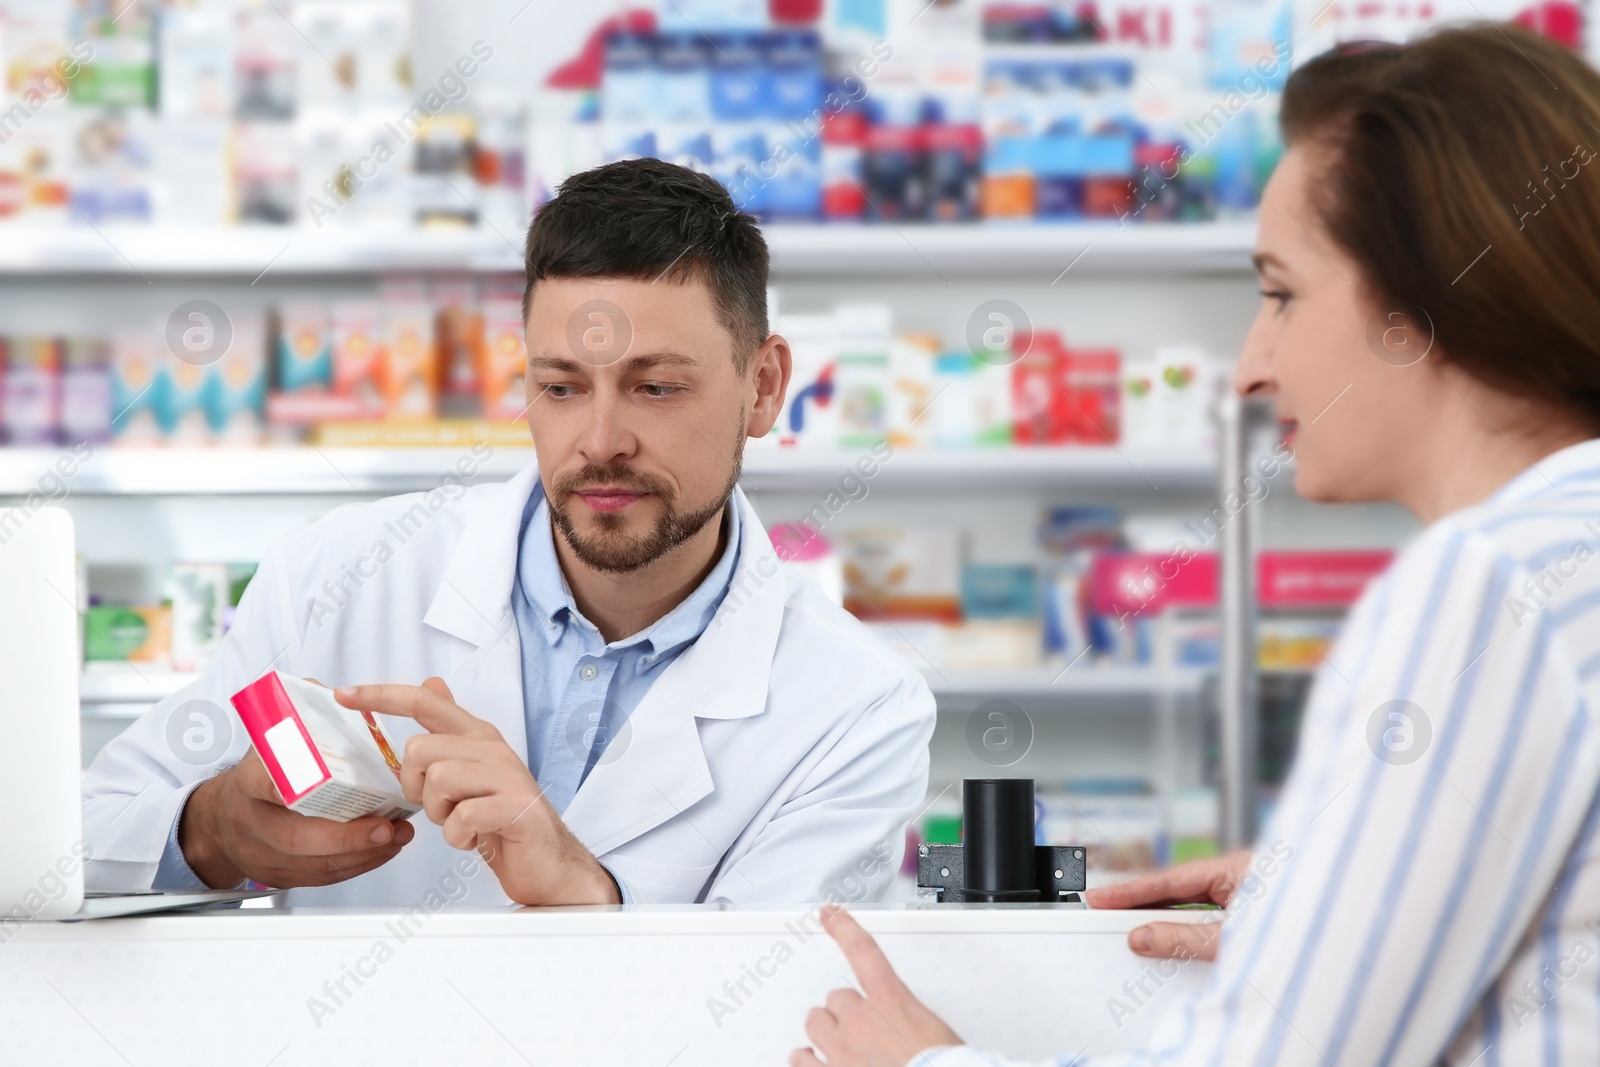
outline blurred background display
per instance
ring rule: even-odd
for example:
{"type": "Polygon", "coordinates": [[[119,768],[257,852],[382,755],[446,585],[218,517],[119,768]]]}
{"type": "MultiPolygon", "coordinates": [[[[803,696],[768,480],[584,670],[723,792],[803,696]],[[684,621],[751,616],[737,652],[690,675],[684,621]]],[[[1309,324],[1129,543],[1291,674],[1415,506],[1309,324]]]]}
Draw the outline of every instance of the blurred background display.
{"type": "MultiPolygon", "coordinates": [[[[795,376],[776,428],[746,448],[744,483],[779,550],[922,671],[940,704],[927,805],[909,830],[916,840],[958,840],[961,778],[1013,774],[1037,779],[1039,840],[1088,845],[1091,882],[1217,848],[1217,549],[1228,523],[1250,522],[1256,531],[1261,811],[1287,772],[1306,692],[1350,605],[1415,525],[1390,507],[1320,508],[1294,496],[1292,446],[1264,430],[1244,483],[1220,485],[1214,409],[1259,301],[1249,261],[1262,196],[1280,153],[1277,100],[1293,67],[1343,40],[1404,39],[1452,19],[1515,19],[1591,56],[1585,5],[1497,0],[651,0],[0,0],[0,502],[17,522],[48,502],[72,511],[79,536],[85,757],[207,663],[268,544],[341,503],[505,479],[532,460],[523,384],[522,243],[529,219],[569,175],[614,159],[652,155],[712,174],[763,226],[772,252],[771,325],[792,343],[795,376]]],[[[360,595],[360,581],[340,582],[329,597],[360,595]]]]}

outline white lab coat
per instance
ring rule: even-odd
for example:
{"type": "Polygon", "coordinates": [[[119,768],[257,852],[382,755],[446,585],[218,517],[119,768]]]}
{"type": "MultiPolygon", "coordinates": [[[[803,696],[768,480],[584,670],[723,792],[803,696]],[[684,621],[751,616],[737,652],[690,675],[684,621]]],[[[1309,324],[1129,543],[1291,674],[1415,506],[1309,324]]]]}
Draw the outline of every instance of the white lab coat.
{"type": "MultiPolygon", "coordinates": [[[[641,902],[798,902],[871,898],[889,883],[902,858],[904,825],[924,798],[935,703],[922,677],[850,616],[777,560],[759,519],[741,491],[743,543],[731,590],[707,629],[657,680],[563,814],[569,828],[641,902]]],[[[153,707],[103,750],[85,775],[85,837],[93,858],[86,867],[89,889],[149,887],[179,807],[194,784],[241,759],[249,744],[228,697],[271,668],[332,685],[446,679],[460,706],[493,724],[517,753],[526,758],[520,642],[510,605],[522,508],[539,483],[532,464],[508,483],[464,489],[458,485],[339,508],[280,539],[270,550],[241,602],[232,630],[199,680],[153,707]],[[232,740],[216,759],[196,766],[194,754],[167,738],[183,736],[173,712],[198,699],[227,708],[232,740]]],[[[439,828],[418,814],[416,838],[391,863],[341,884],[289,892],[293,906],[411,906],[430,893],[473,905],[508,902],[493,874],[444,842],[439,828]]],[[[390,716],[384,722],[398,749],[420,726],[390,716]]]]}

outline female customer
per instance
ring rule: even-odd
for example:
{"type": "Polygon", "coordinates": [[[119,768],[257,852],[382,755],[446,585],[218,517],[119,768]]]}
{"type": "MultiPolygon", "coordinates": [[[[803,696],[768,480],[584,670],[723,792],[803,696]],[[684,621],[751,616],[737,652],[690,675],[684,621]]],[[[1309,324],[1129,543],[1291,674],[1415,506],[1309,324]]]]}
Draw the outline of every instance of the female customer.
{"type": "MultiPolygon", "coordinates": [[[[1358,602],[1309,699],[1296,766],[1257,848],[1289,859],[1227,923],[1203,993],[1172,1007],[1144,1053],[1061,1063],[1219,1065],[1600,1064],[1600,805],[1600,439],[1600,75],[1558,46],[1510,26],[1480,25],[1436,33],[1410,44],[1348,47],[1312,60],[1290,78],[1282,106],[1287,153],[1265,192],[1255,259],[1263,302],[1237,365],[1238,392],[1273,397],[1293,436],[1298,492],[1313,501],[1398,501],[1427,527],[1358,602]]],[[[866,993],[836,992],[805,1021],[811,1046],[792,1055],[792,1065],[961,1067],[1008,1062],[970,1048],[905,989],[869,937],[843,913],[828,918],[866,993]]],[[[1098,907],[1197,895],[1226,899],[1249,857],[1240,855],[1093,895],[1098,907]]],[[[1172,928],[1153,927],[1129,938],[1136,952],[1173,951],[1172,928]]]]}

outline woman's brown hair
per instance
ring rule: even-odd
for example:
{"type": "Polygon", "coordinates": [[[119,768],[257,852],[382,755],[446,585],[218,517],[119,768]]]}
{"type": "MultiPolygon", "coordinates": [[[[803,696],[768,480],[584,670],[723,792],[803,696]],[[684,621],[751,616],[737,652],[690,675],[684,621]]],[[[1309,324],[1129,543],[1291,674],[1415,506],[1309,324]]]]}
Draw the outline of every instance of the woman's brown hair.
{"type": "Polygon", "coordinates": [[[1556,405],[1600,428],[1600,74],[1564,47],[1514,25],[1480,24],[1434,32],[1406,45],[1364,44],[1345,46],[1311,60],[1290,77],[1282,102],[1285,143],[1310,148],[1327,164],[1312,200],[1329,233],[1363,267],[1381,312],[1394,310],[1431,324],[1437,350],[1467,373],[1496,388],[1556,405]]]}

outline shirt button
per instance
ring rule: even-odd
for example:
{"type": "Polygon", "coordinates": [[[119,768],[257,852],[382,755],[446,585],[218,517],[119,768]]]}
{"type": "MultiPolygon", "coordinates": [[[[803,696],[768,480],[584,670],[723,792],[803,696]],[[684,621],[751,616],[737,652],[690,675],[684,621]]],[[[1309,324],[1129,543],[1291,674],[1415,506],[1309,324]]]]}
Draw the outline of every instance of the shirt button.
{"type": "Polygon", "coordinates": [[[593,681],[597,676],[599,672],[595,665],[591,664],[585,664],[580,670],[580,675],[583,680],[588,681],[593,681]]]}

